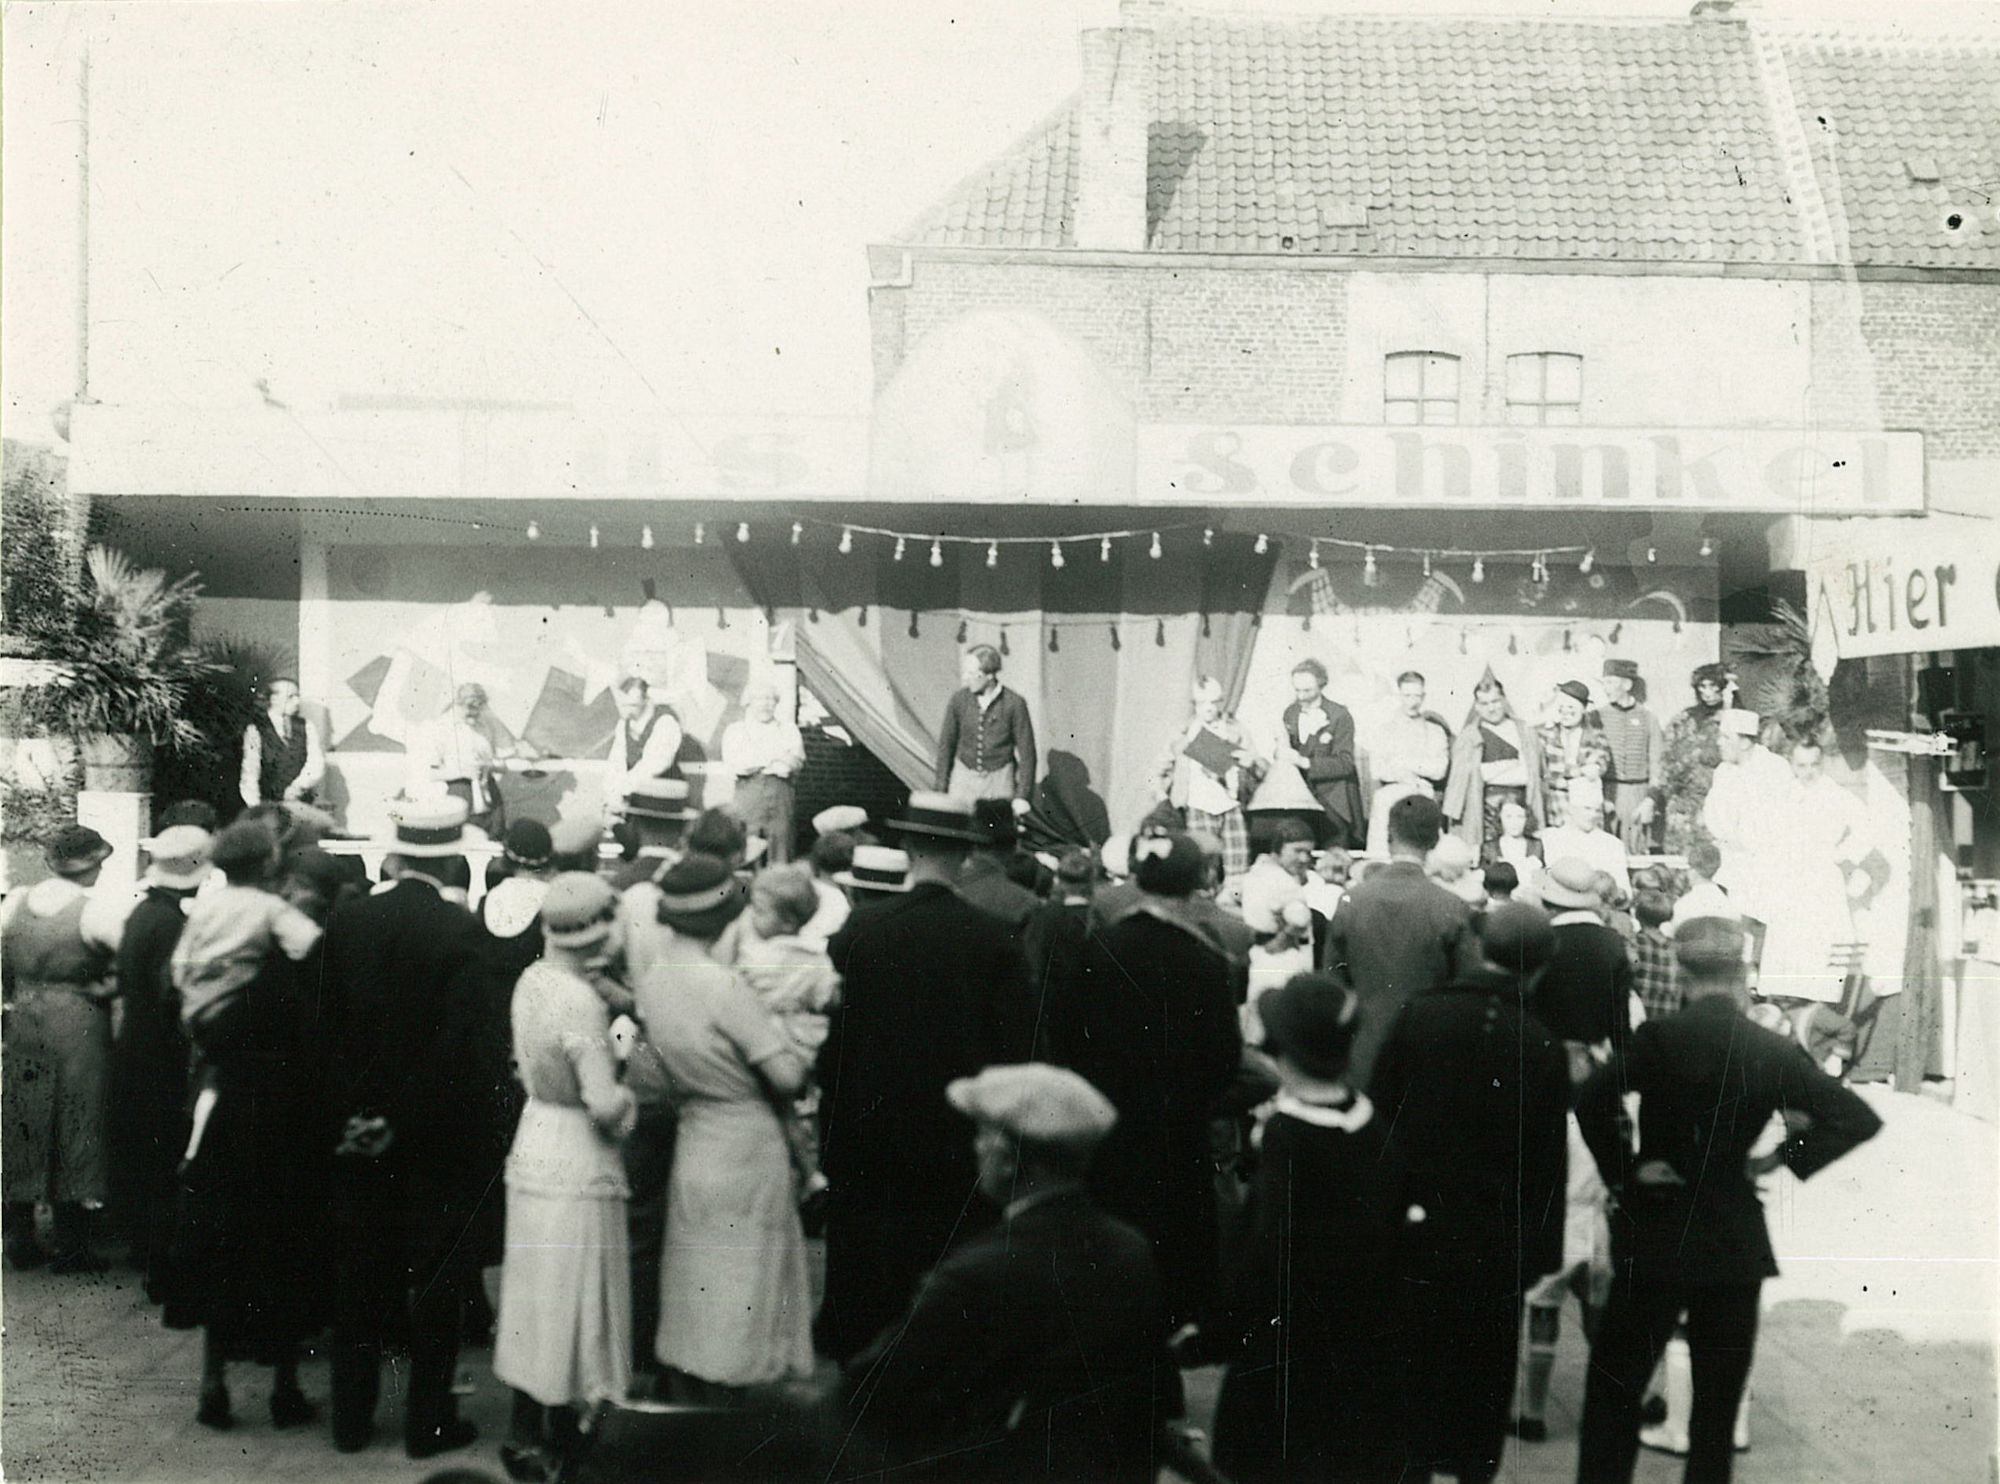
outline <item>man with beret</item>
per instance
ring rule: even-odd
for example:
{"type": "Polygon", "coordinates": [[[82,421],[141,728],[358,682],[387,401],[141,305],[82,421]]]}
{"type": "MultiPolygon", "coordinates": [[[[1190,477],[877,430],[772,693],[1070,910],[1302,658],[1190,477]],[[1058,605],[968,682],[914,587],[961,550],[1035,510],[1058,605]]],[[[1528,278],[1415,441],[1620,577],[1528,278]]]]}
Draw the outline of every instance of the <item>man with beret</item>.
{"type": "Polygon", "coordinates": [[[1570,1072],[1563,1046],[1524,1006],[1554,951],[1553,931],[1540,909],[1511,903],[1488,912],[1479,926],[1477,962],[1462,966],[1446,986],[1418,994],[1402,1007],[1375,1062],[1369,1097],[1388,1126],[1404,1337],[1409,1477],[1443,1471],[1466,1484],[1486,1484],[1497,1474],[1513,1396],[1523,1296],[1538,1278],[1561,1267],[1564,1229],[1570,1072]]]}
{"type": "Polygon", "coordinates": [[[419,1459],[465,1446],[477,1435],[472,1422],[460,1418],[452,1391],[465,1290],[475,1279],[460,1177],[474,1105],[463,1082],[470,1069],[453,1065],[443,1051],[455,1029],[469,1022],[464,999],[475,992],[481,940],[472,914],[443,895],[449,866],[463,860],[467,806],[458,798],[398,804],[383,870],[387,888],[338,906],[328,925],[323,948],[334,1161],[333,1216],[336,1247],[332,1324],[332,1431],[337,1450],[355,1452],[369,1443],[378,1397],[382,1346],[392,1311],[408,1304],[410,1349],[404,1420],[405,1451],[419,1459]]]}
{"type": "Polygon", "coordinates": [[[0,910],[0,1000],[5,1009],[4,1068],[0,1072],[5,1124],[0,1153],[5,1179],[5,1248],[12,1267],[29,1268],[51,1260],[35,1233],[35,1203],[48,1200],[54,1207],[54,1272],[94,1273],[106,1265],[90,1246],[87,1213],[107,1199],[107,1087],[110,1057],[114,957],[134,901],[128,895],[93,891],[113,846],[87,825],[71,825],[48,841],[43,852],[51,877],[10,895],[0,910]]]}
{"type": "Polygon", "coordinates": [[[898,1478],[1063,1481],[1079,1484],[1149,1484],[1161,1468],[1153,1444],[1173,1391],[1154,1384],[1169,1375],[1158,1279],[1145,1237],[1095,1207],[1086,1188],[1093,1155],[1119,1119],[1111,1103],[1082,1077],[1055,1066],[998,1065],[948,1084],[948,1104],[978,1124],[973,1144],[979,1191],[1002,1212],[999,1222],[960,1246],[931,1273],[909,1308],[845,1366],[841,1390],[866,1442],[879,1447],[898,1478]]]}
{"type": "Polygon", "coordinates": [[[1611,808],[1628,851],[1640,854],[1653,852],[1662,797],[1666,751],[1663,729],[1652,711],[1637,700],[1636,689],[1641,676],[1636,661],[1611,656],[1604,661],[1603,685],[1608,701],[1598,717],[1611,753],[1612,771],[1605,780],[1611,808]]]}
{"type": "Polygon", "coordinates": [[[1024,960],[1007,929],[959,897],[954,886],[965,856],[982,838],[971,803],[944,794],[916,792],[894,828],[910,858],[908,891],[869,893],[829,942],[829,956],[843,978],[843,994],[818,1057],[824,1172],[830,1183],[826,1220],[826,1289],[814,1336],[823,1354],[848,1360],[906,1306],[920,1279],[965,1231],[966,1205],[976,1185],[976,1166],[943,1096],[947,1084],[989,1065],[1026,1060],[1034,1040],[1035,1012],[1024,960]]]}
{"type": "Polygon", "coordinates": [[[1693,1355],[1694,1400],[1688,1428],[1688,1480],[1728,1481],[1733,1466],[1732,1428],[1753,1355],[1762,1282],[1778,1273],[1755,1182],[1782,1164],[1804,1180],[1878,1133],[1882,1122],[1860,1097],[1820,1070],[1799,1045],[1748,1020],[1744,930],[1725,919],[1703,918],[1685,923],[1674,940],[1687,1008],[1638,1027],[1625,1051],[1595,1073],[1578,1095],[1577,1114],[1584,1138],[1616,1200],[1612,1222],[1615,1279],[1591,1349],[1576,1476],[1581,1484],[1621,1484],[1633,1477],[1644,1387],[1684,1312],[1693,1355]],[[1774,1114],[1785,1114],[1788,1136],[1775,1152],[1753,1158],[1752,1151],[1774,1114]],[[1638,1094],[1638,1149],[1634,1151],[1619,1128],[1626,1094],[1638,1094]]]}
{"type": "Polygon", "coordinates": [[[1185,835],[1143,836],[1133,843],[1134,873],[1142,898],[1112,924],[1094,923],[1071,981],[1048,987],[1041,1018],[1050,1059],[1080,1073],[1109,1098],[1121,1115],[1097,1165],[1092,1187],[1105,1209],[1143,1231],[1152,1242],[1174,1324],[1193,1321],[1212,1297],[1219,1264],[1217,1197],[1211,1170],[1209,1120],[1242,1061],[1232,967],[1184,909],[1204,877],[1200,851],[1185,835]]]}

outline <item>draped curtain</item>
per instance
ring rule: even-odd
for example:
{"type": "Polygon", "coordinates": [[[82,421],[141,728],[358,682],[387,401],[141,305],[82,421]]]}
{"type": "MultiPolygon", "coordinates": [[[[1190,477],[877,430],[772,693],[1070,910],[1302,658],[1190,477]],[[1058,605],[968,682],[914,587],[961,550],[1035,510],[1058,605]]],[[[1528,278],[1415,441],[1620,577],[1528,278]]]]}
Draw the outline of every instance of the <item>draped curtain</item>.
{"type": "Polygon", "coordinates": [[[934,568],[927,543],[910,542],[901,561],[877,538],[845,555],[822,545],[731,549],[754,600],[794,626],[801,678],[841,724],[913,789],[935,786],[938,727],[966,645],[989,642],[1003,651],[1002,681],[1028,700],[1040,744],[1037,820],[1061,839],[1094,842],[1134,824],[1153,801],[1157,768],[1188,714],[1190,686],[1197,674],[1214,674],[1232,694],[1240,692],[1273,564],[1268,557],[1186,541],[1169,542],[1158,560],[1134,542],[1115,542],[1108,561],[1082,543],[1070,543],[1059,569],[1039,544],[1009,546],[990,568],[981,549],[947,545],[934,568]]]}

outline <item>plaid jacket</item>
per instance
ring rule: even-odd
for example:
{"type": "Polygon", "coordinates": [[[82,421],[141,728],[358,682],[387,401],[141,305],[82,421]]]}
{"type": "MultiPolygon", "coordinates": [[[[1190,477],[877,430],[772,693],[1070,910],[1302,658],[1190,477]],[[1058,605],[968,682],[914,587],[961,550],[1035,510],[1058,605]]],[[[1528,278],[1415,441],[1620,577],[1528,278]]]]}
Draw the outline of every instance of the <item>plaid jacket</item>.
{"type": "Polygon", "coordinates": [[[1677,1012],[1683,1005],[1683,992],[1678,980],[1678,965],[1674,955],[1674,944],[1656,928],[1645,927],[1627,944],[1634,968],[1634,988],[1650,1020],[1677,1012]]]}

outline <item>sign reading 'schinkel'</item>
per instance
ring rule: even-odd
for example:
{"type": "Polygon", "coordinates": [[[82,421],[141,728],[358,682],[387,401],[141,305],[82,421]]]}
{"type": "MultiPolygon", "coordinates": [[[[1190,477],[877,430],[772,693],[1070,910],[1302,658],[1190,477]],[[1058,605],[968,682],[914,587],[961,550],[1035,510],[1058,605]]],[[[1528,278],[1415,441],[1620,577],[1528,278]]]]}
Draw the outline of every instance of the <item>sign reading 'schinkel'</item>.
{"type": "Polygon", "coordinates": [[[1137,492],[1142,500],[1195,504],[1253,503],[1464,508],[1547,507],[1675,508],[1801,514],[1908,512],[1924,508],[1922,434],[1911,432],[1717,428],[1656,429],[1544,427],[1154,425],[1140,430],[1137,492]]]}

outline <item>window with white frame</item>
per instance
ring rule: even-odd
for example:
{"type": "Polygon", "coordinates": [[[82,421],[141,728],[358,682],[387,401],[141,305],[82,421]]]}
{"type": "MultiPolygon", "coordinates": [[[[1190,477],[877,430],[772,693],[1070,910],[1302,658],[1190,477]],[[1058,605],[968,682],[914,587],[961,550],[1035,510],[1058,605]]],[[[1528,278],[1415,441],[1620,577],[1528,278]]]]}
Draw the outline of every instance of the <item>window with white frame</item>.
{"type": "Polygon", "coordinates": [[[1568,353],[1537,352],[1511,355],[1507,359],[1506,409],[1508,423],[1537,425],[1573,425],[1580,424],[1582,356],[1568,353]]]}
{"type": "Polygon", "coordinates": [[[1419,351],[1392,353],[1385,357],[1384,378],[1384,420],[1391,424],[1456,424],[1459,420],[1460,388],[1460,359],[1456,356],[1437,352],[1419,351]]]}

